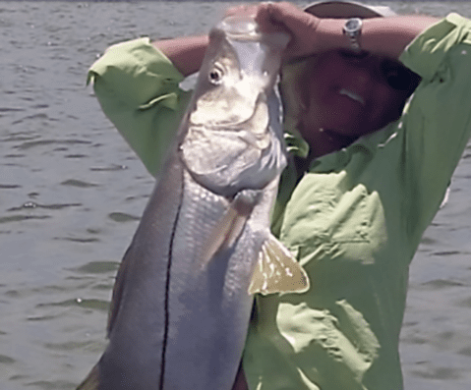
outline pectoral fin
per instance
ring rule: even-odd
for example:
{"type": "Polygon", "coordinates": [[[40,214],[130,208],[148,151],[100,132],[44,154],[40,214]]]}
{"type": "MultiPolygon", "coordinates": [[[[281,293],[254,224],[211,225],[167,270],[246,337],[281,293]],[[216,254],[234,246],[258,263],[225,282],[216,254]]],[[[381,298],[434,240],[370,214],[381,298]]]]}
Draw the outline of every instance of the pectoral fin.
{"type": "Polygon", "coordinates": [[[259,293],[266,295],[274,293],[299,293],[306,292],[310,286],[308,275],[302,267],[296,260],[288,249],[271,234],[265,242],[260,252],[258,262],[254,271],[249,289],[249,294],[259,293]]]}
{"type": "Polygon", "coordinates": [[[245,225],[261,195],[258,191],[254,191],[244,190],[236,195],[234,199],[231,203],[228,209],[216,226],[209,237],[203,253],[202,260],[203,267],[215,256],[214,255],[227,249],[233,246],[233,245],[242,232],[245,225]]]}

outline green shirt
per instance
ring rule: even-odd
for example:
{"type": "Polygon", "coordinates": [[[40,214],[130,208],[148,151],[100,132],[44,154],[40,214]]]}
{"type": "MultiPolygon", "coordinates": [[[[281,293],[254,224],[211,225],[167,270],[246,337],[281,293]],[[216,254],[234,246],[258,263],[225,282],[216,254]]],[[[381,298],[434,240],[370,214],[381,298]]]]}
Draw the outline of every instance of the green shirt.
{"type": "MultiPolygon", "coordinates": [[[[417,36],[401,56],[401,61],[421,76],[422,81],[407,105],[401,118],[379,131],[363,137],[347,148],[314,160],[298,183],[293,163],[284,171],[271,229],[295,255],[309,274],[312,286],[307,293],[256,297],[256,310],[248,333],[243,363],[250,389],[265,390],[401,390],[403,386],[398,349],[399,337],[405,306],[409,266],[425,229],[436,214],[453,172],[465,147],[471,131],[471,22],[454,13],[417,36]]],[[[183,77],[165,56],[154,48],[146,38],[113,46],[92,66],[89,75],[104,111],[140,157],[150,172],[156,174],[188,102],[189,94],[178,87],[183,77]]],[[[307,146],[303,140],[289,135],[291,153],[305,155],[307,146]]]]}

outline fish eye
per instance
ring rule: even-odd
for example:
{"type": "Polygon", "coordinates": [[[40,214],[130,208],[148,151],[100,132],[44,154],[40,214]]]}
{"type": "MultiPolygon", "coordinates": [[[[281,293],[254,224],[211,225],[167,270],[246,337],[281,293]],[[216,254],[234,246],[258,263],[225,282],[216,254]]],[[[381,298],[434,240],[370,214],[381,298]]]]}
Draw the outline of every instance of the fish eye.
{"type": "Polygon", "coordinates": [[[216,67],[209,72],[208,77],[209,80],[212,84],[217,85],[221,83],[223,75],[223,71],[220,68],[216,67]]]}

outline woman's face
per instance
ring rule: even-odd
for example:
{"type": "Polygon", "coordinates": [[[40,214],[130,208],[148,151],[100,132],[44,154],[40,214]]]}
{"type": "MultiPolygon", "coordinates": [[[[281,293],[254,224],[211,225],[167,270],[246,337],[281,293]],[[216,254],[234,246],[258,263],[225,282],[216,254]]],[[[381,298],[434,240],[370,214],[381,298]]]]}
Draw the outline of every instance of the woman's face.
{"type": "Polygon", "coordinates": [[[409,72],[397,62],[364,53],[355,55],[353,52],[336,50],[324,53],[313,59],[313,66],[309,67],[306,75],[300,78],[300,87],[303,111],[300,117],[299,130],[310,145],[315,157],[337,150],[348,145],[364,134],[370,133],[380,129],[388,123],[399,117],[406,99],[409,94],[408,81],[403,79],[409,76],[401,72],[409,72]]]}

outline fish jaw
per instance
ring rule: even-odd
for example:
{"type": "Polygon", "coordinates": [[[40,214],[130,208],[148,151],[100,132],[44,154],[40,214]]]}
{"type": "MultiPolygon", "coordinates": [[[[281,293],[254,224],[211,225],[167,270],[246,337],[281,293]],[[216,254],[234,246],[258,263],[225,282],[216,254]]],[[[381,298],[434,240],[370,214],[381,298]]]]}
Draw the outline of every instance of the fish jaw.
{"type": "Polygon", "coordinates": [[[181,157],[187,169],[197,182],[216,193],[229,197],[233,196],[243,189],[262,189],[275,178],[279,176],[287,163],[287,159],[283,137],[278,135],[281,131],[281,125],[271,118],[279,113],[276,108],[279,102],[277,98],[270,96],[274,101],[271,108],[266,101],[259,101],[254,118],[254,122],[246,124],[246,129],[240,129],[232,131],[225,129],[209,129],[205,127],[190,127],[184,140],[180,146],[181,157]],[[257,126],[263,130],[251,131],[252,126],[257,126]]]}

